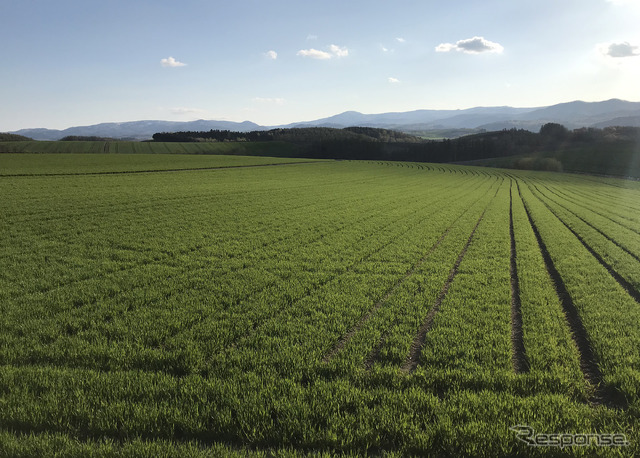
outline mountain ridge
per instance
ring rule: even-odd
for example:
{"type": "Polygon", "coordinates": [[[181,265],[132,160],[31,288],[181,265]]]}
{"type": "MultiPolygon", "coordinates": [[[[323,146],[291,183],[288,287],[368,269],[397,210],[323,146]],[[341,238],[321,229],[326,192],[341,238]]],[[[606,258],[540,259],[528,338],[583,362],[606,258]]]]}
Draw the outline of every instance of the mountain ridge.
{"type": "Polygon", "coordinates": [[[37,140],[58,140],[67,136],[95,136],[141,140],[150,139],[154,133],[163,132],[223,130],[243,132],[278,128],[313,127],[332,127],[341,128],[354,126],[383,128],[408,132],[413,132],[443,129],[474,129],[495,130],[519,128],[537,132],[544,123],[553,122],[563,124],[569,129],[606,126],[616,122],[636,125],[640,116],[640,102],[632,102],[619,99],[610,99],[605,101],[595,102],[575,101],[540,107],[521,108],[508,106],[474,107],[466,109],[446,110],[421,109],[402,112],[390,112],[374,114],[367,114],[351,110],[328,117],[313,120],[274,126],[262,126],[250,121],[237,122],[216,120],[174,121],[150,120],[102,123],[88,126],[76,126],[61,130],[41,128],[21,129],[10,133],[27,136],[37,140]]]}

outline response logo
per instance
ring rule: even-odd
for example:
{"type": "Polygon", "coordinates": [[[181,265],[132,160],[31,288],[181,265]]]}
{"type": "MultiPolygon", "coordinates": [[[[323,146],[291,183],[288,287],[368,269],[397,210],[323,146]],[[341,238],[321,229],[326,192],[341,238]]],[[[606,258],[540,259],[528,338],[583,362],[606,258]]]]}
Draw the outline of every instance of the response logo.
{"type": "Polygon", "coordinates": [[[619,433],[607,434],[609,433],[601,434],[592,433],[584,434],[556,433],[549,434],[541,433],[535,434],[535,430],[531,427],[527,425],[517,425],[509,428],[516,433],[516,438],[530,446],[541,447],[558,447],[562,448],[569,447],[584,447],[588,446],[609,447],[607,446],[621,447],[630,445],[625,434],[619,433]]]}

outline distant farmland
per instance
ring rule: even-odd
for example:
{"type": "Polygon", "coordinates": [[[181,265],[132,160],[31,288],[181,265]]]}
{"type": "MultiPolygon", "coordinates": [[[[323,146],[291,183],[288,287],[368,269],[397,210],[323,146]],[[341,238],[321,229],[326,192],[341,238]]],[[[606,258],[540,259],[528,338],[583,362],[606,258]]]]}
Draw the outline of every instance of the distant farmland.
{"type": "Polygon", "coordinates": [[[123,141],[5,141],[0,143],[0,153],[27,153],[106,154],[187,154],[191,155],[204,154],[211,154],[273,156],[295,156],[295,145],[283,142],[197,142],[179,143],[123,141]]]}
{"type": "Polygon", "coordinates": [[[316,452],[440,456],[519,456],[561,453],[557,447],[530,447],[522,440],[525,425],[539,434],[586,434],[588,445],[563,449],[580,456],[640,454],[640,184],[616,179],[423,163],[327,161],[241,156],[56,154],[0,154],[0,456],[59,454],[231,456],[306,455],[316,452]],[[595,444],[605,434],[628,445],[595,444]]]}

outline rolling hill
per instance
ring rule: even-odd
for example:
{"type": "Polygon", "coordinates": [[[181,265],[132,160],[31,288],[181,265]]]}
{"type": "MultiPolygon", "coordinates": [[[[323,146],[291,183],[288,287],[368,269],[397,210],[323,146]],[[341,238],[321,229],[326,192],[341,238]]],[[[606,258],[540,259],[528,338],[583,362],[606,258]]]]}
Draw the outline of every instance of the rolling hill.
{"type": "Polygon", "coordinates": [[[576,101],[544,107],[525,108],[503,107],[477,107],[460,110],[420,110],[374,114],[365,114],[355,111],[349,111],[332,116],[310,121],[277,126],[261,126],[250,121],[238,122],[207,120],[200,120],[188,122],[158,121],[153,120],[115,123],[105,123],[88,126],[73,127],[62,130],[42,129],[24,129],[12,132],[38,140],[57,140],[67,136],[97,136],[138,140],[150,139],[155,132],[226,130],[241,132],[271,129],[275,127],[283,128],[300,127],[328,127],[341,128],[355,126],[384,128],[407,132],[421,132],[448,129],[474,129],[491,131],[513,128],[525,129],[537,132],[543,124],[550,122],[560,123],[571,129],[582,127],[602,127],[614,125],[626,125],[637,126],[640,118],[640,102],[632,102],[615,99],[599,102],[576,101]]]}

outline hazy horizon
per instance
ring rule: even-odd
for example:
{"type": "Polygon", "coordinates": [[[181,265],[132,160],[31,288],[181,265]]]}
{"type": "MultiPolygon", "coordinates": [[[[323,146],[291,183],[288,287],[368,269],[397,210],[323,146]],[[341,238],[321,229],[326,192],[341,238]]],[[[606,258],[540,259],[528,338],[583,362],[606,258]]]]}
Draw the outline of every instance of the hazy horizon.
{"type": "Polygon", "coordinates": [[[202,119],[241,122],[247,120],[266,127],[329,117],[349,110],[364,113],[404,112],[420,109],[463,109],[480,106],[541,107],[578,100],[593,102],[616,98],[631,101],[640,101],[640,38],[636,30],[640,17],[639,0],[529,1],[506,5],[498,1],[423,2],[405,1],[294,3],[275,1],[204,2],[197,0],[179,2],[141,0],[134,2],[115,1],[95,4],[74,0],[36,1],[11,3],[0,6],[0,38],[6,46],[2,70],[0,132],[39,127],[57,129],[108,122],[148,120],[187,121],[202,119]]]}
{"type": "MultiPolygon", "coordinates": [[[[251,122],[263,127],[275,127],[298,123],[302,124],[350,112],[357,112],[357,110],[348,110],[340,113],[334,113],[330,115],[312,119],[293,120],[289,123],[268,125],[256,123],[250,119],[241,120],[215,119],[198,118],[186,120],[166,119],[142,119],[120,120],[113,120],[101,121],[90,124],[78,124],[57,128],[53,128],[45,126],[35,126],[23,127],[19,129],[13,129],[12,131],[28,130],[35,129],[62,130],[77,127],[84,127],[102,124],[122,124],[140,122],[178,122],[209,121],[238,122],[236,123],[251,122]]],[[[442,108],[443,111],[454,110],[465,111],[463,110],[478,108],[498,108],[507,106],[502,106],[488,107],[490,106],[480,107],[451,108],[453,109],[442,108]]],[[[517,107],[509,106],[509,108],[522,109],[537,109],[549,107],[558,104],[546,105],[536,107],[517,107]]],[[[575,100],[557,103],[560,104],[576,102],[596,103],[606,101],[604,100],[593,101],[575,100]]],[[[381,115],[391,113],[401,113],[399,112],[360,113],[366,115],[381,115]]],[[[631,100],[622,100],[625,102],[640,103],[640,102],[631,100]]],[[[418,110],[430,110],[429,106],[418,110]]],[[[414,110],[406,110],[408,112],[414,110]]]]}

